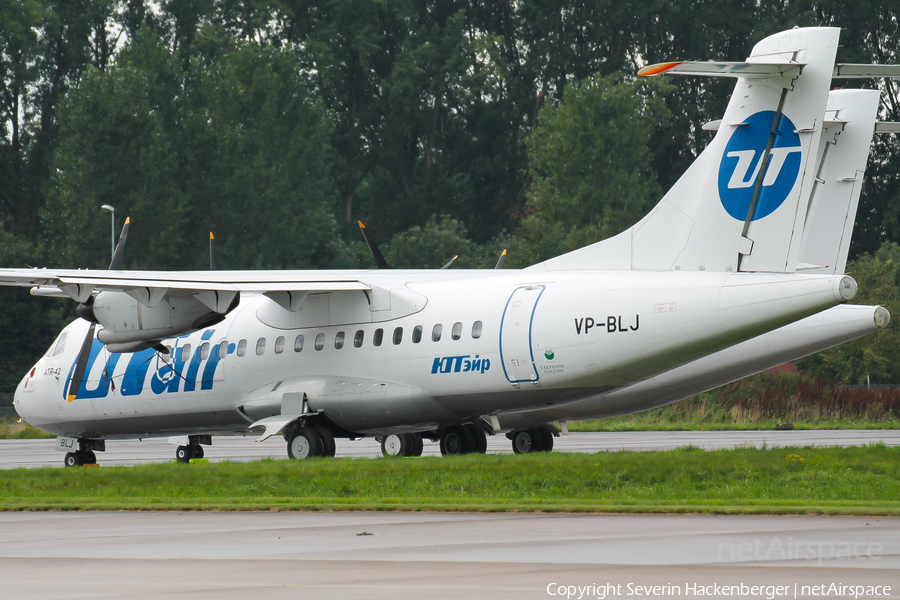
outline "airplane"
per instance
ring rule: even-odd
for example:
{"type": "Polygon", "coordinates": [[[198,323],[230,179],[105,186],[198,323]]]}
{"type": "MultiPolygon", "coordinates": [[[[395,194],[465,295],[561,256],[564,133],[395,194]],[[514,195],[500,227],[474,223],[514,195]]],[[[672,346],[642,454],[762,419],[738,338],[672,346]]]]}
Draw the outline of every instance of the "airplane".
{"type": "Polygon", "coordinates": [[[33,295],[71,298],[78,303],[79,319],[69,324],[16,388],[13,406],[25,421],[55,435],[68,467],[95,463],[107,440],[169,436],[180,462],[202,457],[213,435],[283,435],[290,459],[335,455],[335,439],[380,438],[385,455],[419,456],[425,438],[438,442],[443,455],[485,452],[487,435],[507,435],[515,453],[549,451],[570,420],[626,414],[660,406],[886,327],[891,317],[883,307],[843,305],[856,295],[857,283],[844,272],[870,143],[875,132],[899,132],[898,124],[877,122],[879,91],[830,89],[833,77],[900,77],[897,66],[834,64],[840,30],[831,26],[787,30],[759,41],[745,62],[670,62],[644,68],[641,76],[672,74],[736,78],[735,89],[722,119],[703,127],[716,133],[707,147],[654,208],[633,227],[616,236],[523,269],[344,270],[340,271],[135,271],[121,269],[128,222],[108,270],[0,269],[0,285],[30,287],[33,295]]]}

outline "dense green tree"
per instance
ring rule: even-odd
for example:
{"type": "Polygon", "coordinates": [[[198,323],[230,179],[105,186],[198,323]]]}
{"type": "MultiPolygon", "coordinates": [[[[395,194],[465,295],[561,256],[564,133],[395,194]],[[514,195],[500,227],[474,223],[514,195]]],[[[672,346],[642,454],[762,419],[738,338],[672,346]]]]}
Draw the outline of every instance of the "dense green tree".
{"type": "Polygon", "coordinates": [[[65,119],[45,220],[56,259],[63,264],[100,267],[108,260],[106,229],[98,226],[100,205],[111,204],[134,219],[127,265],[132,268],[202,268],[208,264],[207,231],[214,230],[218,235],[225,268],[306,268],[350,265],[327,207],[333,195],[329,174],[329,115],[310,95],[292,53],[250,44],[221,49],[213,62],[194,57],[184,72],[182,57],[151,35],[140,35],[108,70],[89,69],[77,90],[72,91],[64,108],[65,119]]]}
{"type": "Polygon", "coordinates": [[[528,206],[530,214],[523,224],[523,234],[535,246],[533,259],[543,259],[619,233],[638,221],[659,198],[661,191],[650,165],[652,139],[664,125],[670,114],[660,96],[668,87],[663,80],[628,81],[617,75],[592,77],[581,83],[569,85],[563,102],[556,106],[546,104],[539,114],[540,125],[534,129],[528,141],[533,179],[528,206]]]}
{"type": "MultiPolygon", "coordinates": [[[[868,377],[872,383],[900,383],[900,364],[897,360],[897,350],[900,346],[900,331],[894,323],[885,330],[813,355],[803,360],[800,364],[804,370],[849,384],[865,384],[868,377]]],[[[900,246],[890,241],[872,255],[867,254],[848,264],[847,272],[857,280],[859,292],[853,300],[854,304],[884,305],[895,319],[900,313],[900,246]]]]}

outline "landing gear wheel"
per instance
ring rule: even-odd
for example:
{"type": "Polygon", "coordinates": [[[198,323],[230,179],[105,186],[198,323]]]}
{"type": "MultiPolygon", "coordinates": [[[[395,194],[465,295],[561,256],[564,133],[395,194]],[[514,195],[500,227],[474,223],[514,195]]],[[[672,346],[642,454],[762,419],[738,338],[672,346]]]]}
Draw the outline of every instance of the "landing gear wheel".
{"type": "Polygon", "coordinates": [[[464,427],[472,434],[475,444],[474,453],[485,454],[487,449],[487,439],[484,430],[475,424],[466,424],[464,427]]]}
{"type": "Polygon", "coordinates": [[[82,458],[82,464],[87,465],[92,465],[97,464],[97,460],[96,455],[93,451],[89,450],[83,453],[82,458]]]}
{"type": "Polygon", "coordinates": [[[515,454],[520,454],[534,452],[535,441],[534,436],[534,432],[530,430],[526,430],[524,431],[516,431],[512,437],[512,447],[515,454]]]}
{"type": "Polygon", "coordinates": [[[409,445],[409,450],[406,456],[413,457],[420,457],[422,454],[424,445],[422,437],[420,433],[412,433],[410,434],[405,434],[409,445]]]}
{"type": "Polygon", "coordinates": [[[176,460],[183,463],[188,463],[192,457],[192,452],[190,446],[178,446],[176,450],[176,460]]]}
{"type": "Polygon", "coordinates": [[[541,451],[546,452],[550,452],[553,450],[554,442],[554,437],[552,429],[547,424],[539,427],[535,430],[539,436],[542,446],[541,451]]]}
{"type": "Polygon", "coordinates": [[[202,459],[204,456],[204,451],[201,445],[197,444],[199,445],[194,445],[190,446],[191,452],[191,459],[202,459]]]}
{"type": "Polygon", "coordinates": [[[460,426],[454,426],[446,430],[442,435],[440,441],[440,447],[442,455],[459,455],[472,453],[475,449],[475,439],[466,427],[460,426]]]}
{"type": "Polygon", "coordinates": [[[83,464],[81,455],[77,453],[70,453],[65,454],[65,467],[71,467],[80,466],[83,464]]]}
{"type": "Polygon", "coordinates": [[[322,426],[318,426],[313,429],[318,435],[322,443],[322,447],[321,456],[326,457],[335,457],[336,447],[334,436],[330,430],[322,426]]]}
{"type": "Polygon", "coordinates": [[[289,434],[287,446],[288,456],[293,459],[303,459],[320,456],[322,455],[322,442],[315,430],[308,427],[299,427],[289,434]]]}
{"type": "Polygon", "coordinates": [[[409,446],[409,440],[405,434],[391,434],[383,437],[381,444],[382,454],[385,456],[408,456],[409,446]]]}

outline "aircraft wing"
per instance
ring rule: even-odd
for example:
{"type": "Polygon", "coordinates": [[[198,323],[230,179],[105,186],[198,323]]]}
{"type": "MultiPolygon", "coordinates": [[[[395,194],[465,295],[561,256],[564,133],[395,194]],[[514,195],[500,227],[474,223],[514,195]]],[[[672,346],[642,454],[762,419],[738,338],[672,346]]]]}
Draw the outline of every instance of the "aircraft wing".
{"type": "Polygon", "coordinates": [[[369,291],[371,286],[353,277],[328,277],[326,273],[311,271],[124,271],[57,269],[0,269],[0,286],[31,287],[33,295],[68,297],[83,303],[95,291],[109,291],[132,292],[141,289],[154,296],[171,290],[186,294],[206,292],[290,292],[369,291]]]}

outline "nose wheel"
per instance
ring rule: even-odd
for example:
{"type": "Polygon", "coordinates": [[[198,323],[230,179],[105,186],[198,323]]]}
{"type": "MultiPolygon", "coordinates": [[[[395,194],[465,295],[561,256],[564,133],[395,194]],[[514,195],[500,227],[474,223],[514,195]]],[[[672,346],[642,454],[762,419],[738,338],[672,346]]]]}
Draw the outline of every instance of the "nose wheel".
{"type": "Polygon", "coordinates": [[[201,444],[211,445],[212,441],[210,435],[200,435],[196,436],[188,436],[188,445],[179,445],[176,450],[176,461],[184,463],[188,463],[193,459],[202,459],[204,456],[204,451],[201,444]]]}
{"type": "Polygon", "coordinates": [[[93,465],[97,464],[97,458],[94,450],[101,451],[105,451],[105,442],[102,440],[86,439],[78,439],[76,447],[79,448],[74,452],[69,452],[65,454],[64,463],[66,467],[75,467],[85,465],[93,465]]]}

